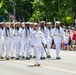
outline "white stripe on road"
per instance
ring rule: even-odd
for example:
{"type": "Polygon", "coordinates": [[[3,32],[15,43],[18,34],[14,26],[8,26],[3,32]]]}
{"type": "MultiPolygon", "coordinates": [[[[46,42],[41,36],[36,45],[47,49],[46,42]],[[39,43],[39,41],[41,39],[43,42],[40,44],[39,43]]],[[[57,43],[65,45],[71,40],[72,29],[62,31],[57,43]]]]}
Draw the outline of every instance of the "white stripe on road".
{"type": "MultiPolygon", "coordinates": [[[[42,65],[41,67],[54,70],[64,72],[74,74],[76,74],[76,71],[64,69],[56,67],[46,66],[42,65]]],[[[23,64],[30,65],[34,63],[25,62],[21,61],[17,60],[19,61],[12,61],[15,62],[23,64]]]]}

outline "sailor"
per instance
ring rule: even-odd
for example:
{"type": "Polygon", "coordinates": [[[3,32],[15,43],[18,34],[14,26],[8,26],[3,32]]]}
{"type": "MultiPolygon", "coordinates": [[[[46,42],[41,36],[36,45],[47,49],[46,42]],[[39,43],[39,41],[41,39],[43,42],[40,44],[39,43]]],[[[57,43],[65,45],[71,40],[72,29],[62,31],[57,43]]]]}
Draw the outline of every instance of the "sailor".
{"type": "Polygon", "coordinates": [[[31,49],[30,51],[31,44],[30,39],[30,22],[26,22],[26,40],[27,38],[26,43],[27,47],[26,54],[26,59],[29,60],[30,60],[30,53],[31,49]]]}
{"type": "Polygon", "coordinates": [[[4,51],[5,47],[4,49],[5,45],[5,33],[4,22],[0,22],[0,58],[3,59],[3,55],[4,51]]]}
{"type": "Polygon", "coordinates": [[[14,59],[14,54],[15,50],[14,45],[14,34],[15,26],[15,22],[12,22],[10,28],[11,26],[11,59],[14,59]]]}
{"type": "Polygon", "coordinates": [[[26,25],[25,27],[25,22],[22,22],[21,29],[22,29],[21,32],[21,37],[22,41],[21,45],[22,53],[22,58],[25,58],[25,53],[27,48],[26,43],[26,39],[27,41],[26,36],[26,27],[25,29],[26,25]]]}
{"type": "MultiPolygon", "coordinates": [[[[46,37],[46,32],[45,21],[41,21],[40,24],[40,30],[42,31],[44,36],[46,37]]],[[[41,59],[45,59],[44,52],[44,47],[42,47],[41,54],[41,59]]]]}
{"type": "Polygon", "coordinates": [[[39,30],[39,24],[38,23],[34,23],[35,27],[34,25],[33,37],[32,35],[33,44],[35,52],[36,57],[35,62],[35,66],[40,66],[40,56],[42,47],[42,43],[44,43],[44,45],[46,45],[46,41],[44,36],[42,32],[42,31],[39,30]]]}
{"type": "Polygon", "coordinates": [[[47,47],[47,51],[48,55],[47,58],[51,58],[50,53],[51,48],[52,44],[52,22],[47,22],[46,25],[46,37],[47,47]]]}
{"type": "Polygon", "coordinates": [[[11,33],[10,22],[6,22],[5,32],[6,34],[5,33],[6,36],[6,40],[5,38],[6,42],[5,40],[6,48],[6,60],[9,60],[10,55],[11,43],[11,33]]]}
{"type": "MultiPolygon", "coordinates": [[[[31,37],[32,37],[32,33],[34,30],[34,23],[32,22],[30,22],[30,58],[32,58],[32,53],[33,45],[33,41],[31,37]]],[[[33,52],[33,57],[35,57],[35,54],[33,52]]]]}
{"type": "Polygon", "coordinates": [[[54,29],[53,30],[53,37],[56,48],[56,59],[61,59],[60,54],[61,42],[63,38],[64,32],[64,31],[60,26],[60,22],[58,21],[56,21],[56,25],[54,29]]]}
{"type": "Polygon", "coordinates": [[[15,24],[14,37],[14,45],[16,49],[16,60],[19,60],[21,47],[21,33],[20,22],[16,22],[15,24]]]}

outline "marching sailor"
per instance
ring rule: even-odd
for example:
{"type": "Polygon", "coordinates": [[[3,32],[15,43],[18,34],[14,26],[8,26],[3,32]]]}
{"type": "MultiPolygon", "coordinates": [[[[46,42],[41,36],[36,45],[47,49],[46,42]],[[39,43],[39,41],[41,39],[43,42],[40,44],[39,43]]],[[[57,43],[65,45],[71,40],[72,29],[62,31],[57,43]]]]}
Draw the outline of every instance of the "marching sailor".
{"type": "MultiPolygon", "coordinates": [[[[40,24],[40,28],[43,33],[44,37],[46,37],[46,32],[45,21],[41,21],[40,24]]],[[[45,59],[44,52],[44,47],[42,45],[41,55],[41,59],[45,59]]]]}
{"type": "Polygon", "coordinates": [[[61,59],[60,56],[60,52],[61,44],[62,38],[63,40],[64,31],[60,26],[60,22],[58,21],[56,21],[56,26],[53,30],[53,37],[56,48],[56,59],[61,59]]]}
{"type": "Polygon", "coordinates": [[[16,48],[16,60],[19,60],[21,47],[21,33],[20,22],[16,22],[15,24],[14,37],[14,45],[16,48]]]}
{"type": "Polygon", "coordinates": [[[26,53],[26,59],[29,60],[30,60],[30,25],[29,27],[30,23],[31,22],[26,22],[26,40],[27,38],[26,43],[27,48],[26,53]]]}
{"type": "Polygon", "coordinates": [[[21,30],[22,28],[21,32],[21,36],[22,42],[21,46],[22,52],[22,58],[25,58],[25,51],[27,54],[26,49],[27,49],[26,42],[27,38],[26,40],[26,27],[25,29],[26,25],[25,27],[25,22],[22,22],[21,30]]]}
{"type": "Polygon", "coordinates": [[[15,22],[12,22],[10,28],[11,26],[11,59],[14,59],[14,50],[15,52],[14,43],[14,34],[15,26],[15,22]]]}
{"type": "Polygon", "coordinates": [[[47,58],[51,58],[50,53],[51,48],[52,44],[52,23],[51,22],[47,22],[46,25],[46,37],[47,47],[47,51],[48,55],[47,58]]]}
{"type": "Polygon", "coordinates": [[[10,22],[6,22],[5,32],[6,34],[5,33],[6,37],[5,43],[6,45],[6,60],[9,60],[11,47],[11,33],[10,22]]]}
{"type": "Polygon", "coordinates": [[[0,25],[0,58],[3,59],[3,56],[5,44],[5,33],[4,22],[1,22],[0,25]]]}

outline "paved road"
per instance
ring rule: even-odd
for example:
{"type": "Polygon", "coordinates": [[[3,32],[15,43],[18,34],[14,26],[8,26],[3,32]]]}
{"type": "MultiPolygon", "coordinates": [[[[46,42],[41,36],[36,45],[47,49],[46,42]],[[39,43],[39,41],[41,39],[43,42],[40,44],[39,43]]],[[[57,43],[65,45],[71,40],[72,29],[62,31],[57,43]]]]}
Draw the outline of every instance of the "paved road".
{"type": "Polygon", "coordinates": [[[41,65],[42,66],[38,67],[33,66],[35,62],[35,60],[34,59],[28,60],[7,60],[9,61],[4,60],[0,60],[0,75],[76,75],[76,51],[61,51],[61,57],[62,59],[61,60],[57,60],[55,59],[56,57],[55,50],[52,50],[51,54],[52,58],[50,59],[41,60],[41,65]]]}

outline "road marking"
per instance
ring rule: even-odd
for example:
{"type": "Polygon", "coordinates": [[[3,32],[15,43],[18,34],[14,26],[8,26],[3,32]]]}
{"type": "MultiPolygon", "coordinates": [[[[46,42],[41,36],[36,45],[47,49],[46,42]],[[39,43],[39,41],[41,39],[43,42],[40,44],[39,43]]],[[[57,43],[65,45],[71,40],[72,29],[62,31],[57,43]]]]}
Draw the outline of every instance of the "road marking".
{"type": "Polygon", "coordinates": [[[52,67],[46,66],[42,66],[45,68],[55,70],[68,73],[75,74],[76,74],[76,71],[69,70],[60,68],[52,67]]]}
{"type": "MultiPolygon", "coordinates": [[[[54,70],[64,72],[74,74],[76,74],[76,71],[64,69],[56,67],[47,66],[41,65],[41,67],[54,70]]],[[[28,65],[34,64],[32,63],[27,62],[23,61],[25,62],[21,61],[17,60],[19,61],[12,61],[15,62],[28,65]]]]}

